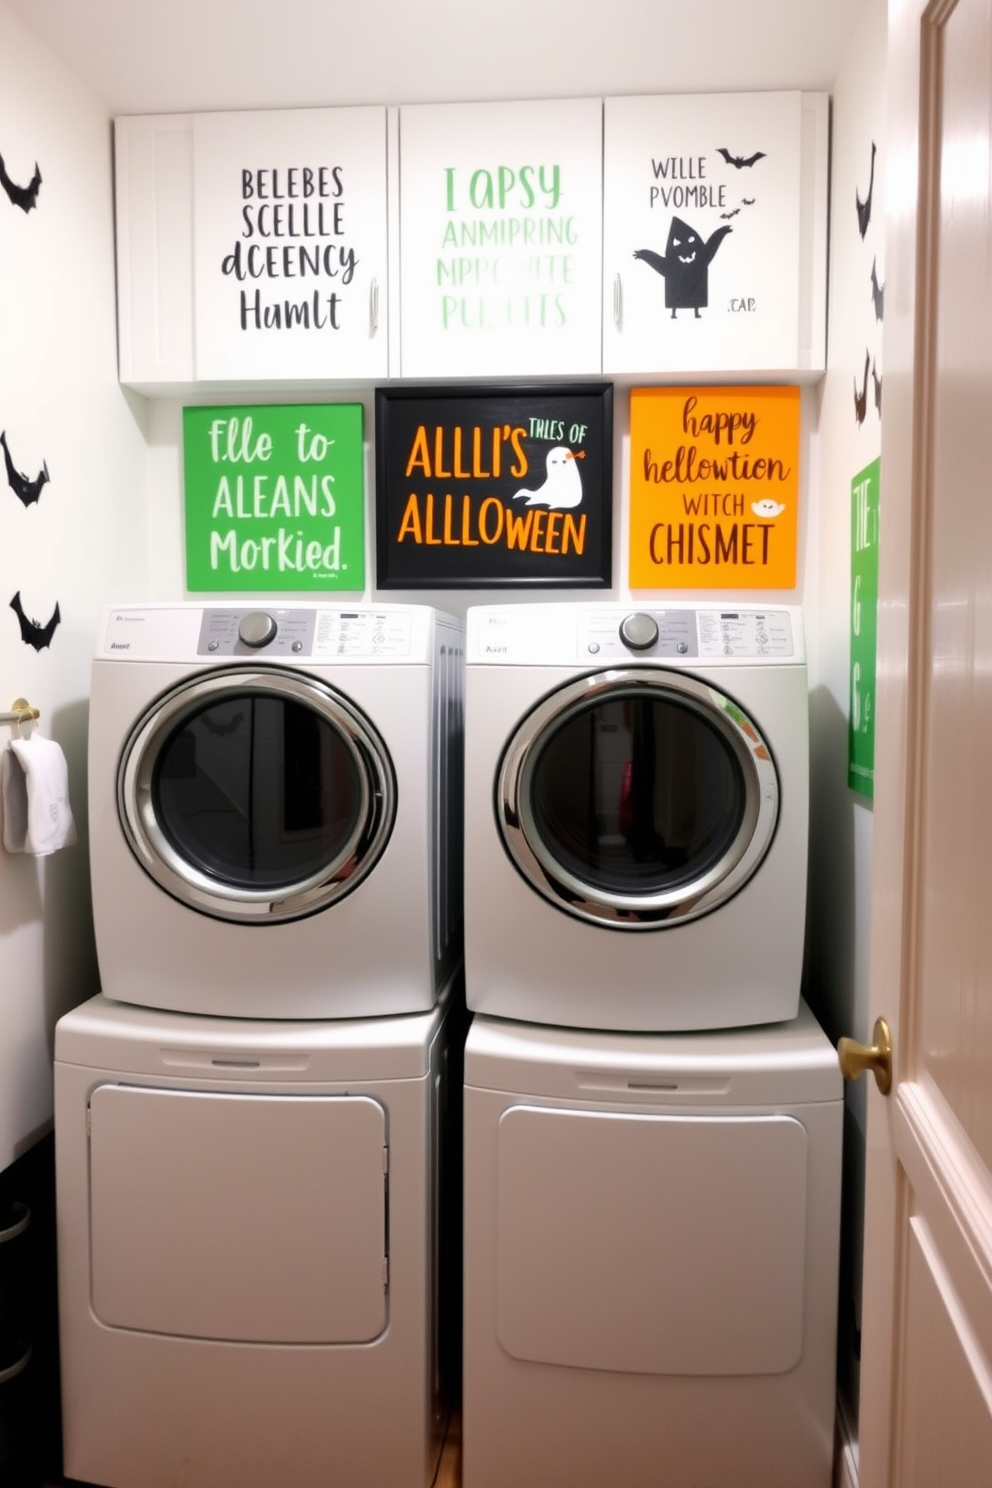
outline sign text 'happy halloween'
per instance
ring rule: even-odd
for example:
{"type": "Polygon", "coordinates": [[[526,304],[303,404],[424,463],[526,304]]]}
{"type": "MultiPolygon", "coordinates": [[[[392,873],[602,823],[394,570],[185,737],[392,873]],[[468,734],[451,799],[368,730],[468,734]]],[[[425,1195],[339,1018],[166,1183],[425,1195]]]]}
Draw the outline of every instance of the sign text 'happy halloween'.
{"type": "Polygon", "coordinates": [[[794,387],[635,388],[631,395],[631,502],[630,581],[632,588],[787,588],[795,585],[798,499],[799,389],[794,387]]]}

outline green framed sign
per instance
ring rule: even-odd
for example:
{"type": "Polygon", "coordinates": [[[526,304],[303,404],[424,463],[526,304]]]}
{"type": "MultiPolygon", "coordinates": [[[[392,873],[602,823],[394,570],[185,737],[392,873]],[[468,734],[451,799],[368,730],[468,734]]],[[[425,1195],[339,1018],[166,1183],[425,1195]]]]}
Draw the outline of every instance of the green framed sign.
{"type": "Polygon", "coordinates": [[[186,581],[189,592],[244,591],[363,590],[365,571],[364,514],[363,408],[361,404],[331,404],[188,407],[183,409],[186,581]]]}
{"type": "Polygon", "coordinates": [[[851,789],[870,799],[874,792],[874,758],[879,515],[880,460],[876,459],[853,479],[851,490],[852,532],[851,551],[851,642],[848,743],[848,784],[851,789]]]}

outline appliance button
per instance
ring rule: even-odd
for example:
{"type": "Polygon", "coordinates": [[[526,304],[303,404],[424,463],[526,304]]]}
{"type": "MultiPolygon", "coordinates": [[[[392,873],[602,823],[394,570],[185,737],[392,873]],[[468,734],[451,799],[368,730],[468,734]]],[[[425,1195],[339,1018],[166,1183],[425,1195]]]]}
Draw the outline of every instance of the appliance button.
{"type": "Polygon", "coordinates": [[[659,628],[656,621],[651,615],[641,612],[636,612],[625,617],[619,627],[620,638],[629,649],[636,651],[648,650],[657,642],[659,635],[659,628]]]}
{"type": "Polygon", "coordinates": [[[263,647],[273,640],[277,631],[277,625],[272,616],[265,612],[255,611],[242,616],[238,628],[238,635],[243,644],[253,648],[263,647]]]}

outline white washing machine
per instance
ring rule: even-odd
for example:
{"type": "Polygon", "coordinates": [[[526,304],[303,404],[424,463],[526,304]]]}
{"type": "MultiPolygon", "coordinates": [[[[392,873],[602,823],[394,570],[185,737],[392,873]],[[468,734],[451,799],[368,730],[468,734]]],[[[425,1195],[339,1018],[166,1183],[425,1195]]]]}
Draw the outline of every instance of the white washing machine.
{"type": "Polygon", "coordinates": [[[561,1026],[639,1031],[728,1028],[790,1019],[798,1011],[805,925],[808,816],[808,702],[802,618],[798,608],[710,603],[656,605],[642,610],[611,604],[550,604],[472,608],[467,617],[465,954],[468,1004],[483,1014],[561,1026]]]}
{"type": "Polygon", "coordinates": [[[89,807],[94,915],[102,991],[114,1000],[175,1011],[254,1018],[344,1018],[414,1013],[432,1007],[461,960],[463,625],[425,606],[291,604],[256,609],[229,603],[110,607],[101,616],[92,679],[89,748],[89,807]]]}
{"type": "Polygon", "coordinates": [[[437,1360],[439,1255],[439,1171],[448,1048],[444,1007],[409,1017],[323,1023],[222,1020],[120,1006],[100,996],[63,1017],[56,1029],[55,1100],[64,1467],[71,1478],[118,1488],[287,1488],[427,1488],[436,1470],[445,1418],[437,1360]]]}
{"type": "Polygon", "coordinates": [[[659,1488],[828,1488],[831,1483],[843,1099],[835,1052],[804,1006],[790,1024],[722,1033],[656,1035],[554,1030],[476,1016],[465,1049],[463,1488],[540,1484],[542,1488],[659,1488]]]}

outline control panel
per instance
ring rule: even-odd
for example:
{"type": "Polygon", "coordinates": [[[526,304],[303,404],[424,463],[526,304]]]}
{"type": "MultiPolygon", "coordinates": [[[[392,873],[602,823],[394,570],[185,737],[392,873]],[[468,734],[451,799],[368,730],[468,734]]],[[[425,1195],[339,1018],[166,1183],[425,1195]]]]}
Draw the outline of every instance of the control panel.
{"type": "Polygon", "coordinates": [[[212,658],[246,656],[293,659],[306,657],[318,659],[407,656],[411,645],[411,617],[402,613],[313,608],[215,608],[203,610],[196,655],[212,658]]]}
{"type": "Polygon", "coordinates": [[[733,658],[738,659],[771,657],[787,659],[796,655],[789,612],[782,610],[709,609],[637,610],[618,616],[617,611],[585,612],[580,621],[578,645],[580,659],[611,661],[634,657],[670,660],[733,658]]]}
{"type": "Polygon", "coordinates": [[[201,656],[216,657],[259,655],[291,658],[312,654],[317,612],[310,609],[258,609],[212,608],[203,610],[197,652],[201,656]]]}

